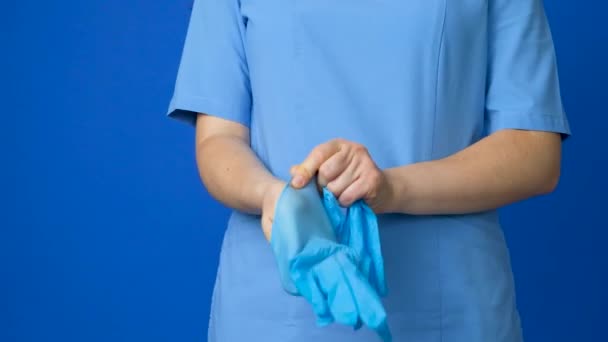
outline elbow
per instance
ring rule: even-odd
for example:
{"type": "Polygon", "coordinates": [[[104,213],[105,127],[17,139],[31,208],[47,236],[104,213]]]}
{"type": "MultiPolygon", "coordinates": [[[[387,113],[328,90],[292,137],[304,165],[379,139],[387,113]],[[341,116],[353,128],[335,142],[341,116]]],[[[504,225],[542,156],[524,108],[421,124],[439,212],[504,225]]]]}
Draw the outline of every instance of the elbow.
{"type": "Polygon", "coordinates": [[[550,167],[544,174],[539,184],[538,189],[538,193],[541,195],[546,195],[551,193],[555,191],[559,183],[560,175],[560,168],[559,163],[558,165],[550,167]]]}
{"type": "Polygon", "coordinates": [[[210,160],[219,148],[215,146],[214,137],[207,137],[196,141],[195,150],[195,157],[199,178],[202,184],[207,190],[212,197],[216,198],[216,190],[214,186],[214,174],[218,174],[214,170],[214,164],[210,160]]]}
{"type": "Polygon", "coordinates": [[[540,189],[540,194],[542,195],[546,195],[550,194],[556,190],[559,180],[559,178],[556,178],[546,181],[540,189]]]}
{"type": "Polygon", "coordinates": [[[561,138],[559,134],[553,133],[537,133],[538,142],[536,158],[537,162],[537,170],[541,170],[540,174],[539,174],[538,189],[539,194],[544,195],[549,194],[555,191],[559,183],[561,171],[561,138]]]}
{"type": "Polygon", "coordinates": [[[218,151],[221,151],[221,140],[218,144],[213,137],[211,137],[197,142],[195,150],[195,157],[200,181],[212,197],[216,198],[216,179],[218,173],[216,169],[218,167],[217,163],[212,162],[214,157],[217,160],[218,151]]]}

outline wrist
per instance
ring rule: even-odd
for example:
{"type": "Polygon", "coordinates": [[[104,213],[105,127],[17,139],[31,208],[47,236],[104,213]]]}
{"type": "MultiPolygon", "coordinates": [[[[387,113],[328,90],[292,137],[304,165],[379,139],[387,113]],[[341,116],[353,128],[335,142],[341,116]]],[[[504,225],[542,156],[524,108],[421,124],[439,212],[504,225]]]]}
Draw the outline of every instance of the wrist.
{"type": "Polygon", "coordinates": [[[413,184],[412,178],[412,174],[407,166],[403,167],[399,167],[386,169],[384,172],[386,180],[388,197],[383,208],[381,208],[381,212],[386,213],[408,213],[411,207],[410,203],[414,202],[414,187],[410,184],[413,184]]]}
{"type": "Polygon", "coordinates": [[[263,201],[267,196],[272,196],[276,194],[281,192],[285,185],[287,183],[273,176],[272,176],[263,182],[260,182],[259,192],[263,201]]]}

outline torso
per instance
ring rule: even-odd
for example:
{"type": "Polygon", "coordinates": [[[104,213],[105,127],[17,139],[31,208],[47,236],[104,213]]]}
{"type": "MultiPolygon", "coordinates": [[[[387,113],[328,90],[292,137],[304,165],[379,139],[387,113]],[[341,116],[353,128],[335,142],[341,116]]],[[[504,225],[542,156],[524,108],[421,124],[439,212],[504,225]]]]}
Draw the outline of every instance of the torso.
{"type": "MultiPolygon", "coordinates": [[[[275,175],[287,181],[290,166],[302,160],[314,146],[336,137],[356,141],[366,146],[379,167],[384,168],[444,157],[472,144],[484,135],[484,104],[487,57],[486,26],[487,1],[481,0],[383,0],[373,1],[343,0],[330,2],[319,0],[242,0],[242,12],[248,22],[245,43],[253,100],[251,127],[251,143],[258,156],[275,175]]],[[[471,215],[414,217],[406,215],[380,215],[379,220],[389,294],[384,302],[395,341],[521,341],[508,254],[496,212],[471,215]]],[[[308,304],[300,298],[289,296],[281,289],[273,255],[260,229],[258,217],[234,212],[225,236],[214,297],[210,341],[229,342],[260,336],[266,341],[334,341],[346,337],[350,341],[375,341],[376,337],[368,331],[355,332],[338,326],[318,328],[308,304]]]]}

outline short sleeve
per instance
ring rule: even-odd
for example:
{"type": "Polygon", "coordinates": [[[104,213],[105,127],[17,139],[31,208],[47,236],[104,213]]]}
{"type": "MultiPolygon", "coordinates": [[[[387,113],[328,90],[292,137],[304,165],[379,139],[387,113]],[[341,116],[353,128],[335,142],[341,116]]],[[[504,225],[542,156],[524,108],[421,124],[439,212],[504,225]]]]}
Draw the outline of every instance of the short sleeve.
{"type": "Polygon", "coordinates": [[[564,138],[570,135],[570,128],[561,100],[554,46],[548,22],[545,13],[542,0],[489,0],[488,33],[488,72],[485,114],[485,124],[488,134],[503,129],[515,129],[548,131],[561,133],[564,138]]]}
{"type": "Polygon", "coordinates": [[[245,21],[240,12],[239,0],[195,0],[192,11],[179,67],[174,91],[167,114],[170,117],[192,124],[196,122],[197,113],[204,113],[240,123],[248,127],[250,122],[251,102],[251,95],[247,63],[244,46],[245,21]]]}

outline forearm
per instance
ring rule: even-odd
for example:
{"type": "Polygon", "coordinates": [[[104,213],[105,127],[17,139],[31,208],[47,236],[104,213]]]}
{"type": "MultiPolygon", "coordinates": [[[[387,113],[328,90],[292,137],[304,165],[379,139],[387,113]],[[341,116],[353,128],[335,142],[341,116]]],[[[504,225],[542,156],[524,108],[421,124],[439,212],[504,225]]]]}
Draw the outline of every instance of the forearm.
{"type": "Polygon", "coordinates": [[[383,211],[416,214],[459,214],[483,211],[497,208],[533,196],[551,192],[558,182],[561,154],[561,140],[558,134],[527,131],[505,130],[493,134],[449,157],[439,160],[420,163],[385,170],[391,193],[391,199],[383,211]]]}
{"type": "Polygon", "coordinates": [[[198,142],[196,150],[196,157],[200,176],[209,193],[218,201],[229,207],[253,214],[260,214],[263,203],[264,195],[268,188],[280,182],[262,164],[246,142],[237,137],[226,135],[215,135],[198,142]]]}

